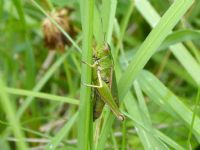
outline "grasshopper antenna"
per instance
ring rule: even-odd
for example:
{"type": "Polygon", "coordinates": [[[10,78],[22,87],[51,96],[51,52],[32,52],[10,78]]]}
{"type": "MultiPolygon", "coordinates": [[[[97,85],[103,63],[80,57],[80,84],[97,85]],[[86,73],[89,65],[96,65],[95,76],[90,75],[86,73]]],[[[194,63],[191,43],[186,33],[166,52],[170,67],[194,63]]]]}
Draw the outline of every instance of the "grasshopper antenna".
{"type": "Polygon", "coordinates": [[[101,22],[103,33],[103,41],[106,42],[106,34],[104,30],[102,16],[101,18],[101,22]]]}
{"type": "Polygon", "coordinates": [[[103,36],[103,42],[106,43],[106,33],[104,29],[104,26],[102,16],[100,12],[100,9],[96,3],[96,7],[98,11],[100,18],[102,28],[103,36]]]}
{"type": "Polygon", "coordinates": [[[100,18],[102,28],[103,36],[103,41],[105,48],[103,49],[108,50],[110,50],[110,45],[107,43],[106,38],[106,33],[104,29],[104,26],[102,16],[100,12],[100,9],[97,4],[96,7],[98,11],[100,18]]]}

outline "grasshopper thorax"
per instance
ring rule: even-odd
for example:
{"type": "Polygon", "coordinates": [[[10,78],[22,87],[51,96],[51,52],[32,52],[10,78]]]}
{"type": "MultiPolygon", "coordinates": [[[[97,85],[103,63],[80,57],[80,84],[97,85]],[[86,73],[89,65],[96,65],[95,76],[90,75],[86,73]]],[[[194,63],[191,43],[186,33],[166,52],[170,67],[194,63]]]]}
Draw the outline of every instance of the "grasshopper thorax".
{"type": "Polygon", "coordinates": [[[96,45],[94,49],[93,56],[94,61],[98,61],[98,60],[107,56],[110,56],[111,54],[111,49],[108,43],[103,43],[105,44],[96,45]]]}

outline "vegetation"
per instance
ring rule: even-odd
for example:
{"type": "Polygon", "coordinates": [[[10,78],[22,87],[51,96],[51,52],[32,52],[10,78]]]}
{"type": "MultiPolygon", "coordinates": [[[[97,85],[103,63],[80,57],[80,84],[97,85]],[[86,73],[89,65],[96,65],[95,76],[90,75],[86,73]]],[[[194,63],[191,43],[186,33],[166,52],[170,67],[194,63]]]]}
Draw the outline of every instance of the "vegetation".
{"type": "Polygon", "coordinates": [[[41,0],[0,0],[0,82],[0,150],[25,150],[29,149],[36,150],[59,150],[63,149],[98,150],[110,149],[121,150],[166,150],[170,149],[181,150],[199,149],[200,139],[200,120],[199,116],[200,86],[200,34],[200,0],[178,0],[174,1],[168,0],[126,0],[78,0],[41,0]],[[93,107],[94,89],[84,85],[94,83],[92,76],[93,69],[84,63],[93,64],[93,53],[95,45],[106,43],[110,45],[114,64],[114,70],[117,81],[117,86],[121,112],[125,117],[124,121],[118,120],[107,104],[104,108],[100,117],[94,123],[92,117],[93,107]]]}

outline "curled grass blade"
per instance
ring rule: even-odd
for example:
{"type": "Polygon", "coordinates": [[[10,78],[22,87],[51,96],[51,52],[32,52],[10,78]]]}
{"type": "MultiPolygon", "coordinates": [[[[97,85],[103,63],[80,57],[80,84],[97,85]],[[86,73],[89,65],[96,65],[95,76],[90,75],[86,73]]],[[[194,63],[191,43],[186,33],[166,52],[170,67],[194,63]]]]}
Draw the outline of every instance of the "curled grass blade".
{"type": "Polygon", "coordinates": [[[200,30],[196,30],[186,29],[184,30],[182,30],[176,31],[167,36],[166,38],[160,47],[159,50],[162,49],[164,49],[170,46],[171,45],[176,44],[178,43],[187,41],[192,40],[199,40],[200,38],[200,30]]]}

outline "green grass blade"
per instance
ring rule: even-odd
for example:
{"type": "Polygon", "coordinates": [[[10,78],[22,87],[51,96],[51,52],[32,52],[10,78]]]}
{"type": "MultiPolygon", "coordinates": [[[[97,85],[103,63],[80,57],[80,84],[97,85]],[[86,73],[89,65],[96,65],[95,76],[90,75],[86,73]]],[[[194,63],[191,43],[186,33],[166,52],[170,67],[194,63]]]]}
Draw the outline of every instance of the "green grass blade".
{"type": "MultiPolygon", "coordinates": [[[[170,60],[169,60],[166,65],[165,67],[176,75],[185,81],[189,84],[193,86],[194,87],[196,87],[195,81],[193,79],[185,69],[181,66],[176,63],[176,61],[170,60]]],[[[156,63],[160,63],[163,59],[162,56],[156,55],[152,58],[156,63]]]]}
{"type": "Polygon", "coordinates": [[[66,137],[72,127],[78,116],[78,113],[77,113],[72,116],[72,117],[60,130],[51,140],[49,144],[46,146],[45,150],[49,150],[56,149],[56,147],[60,144],[64,137],[66,137]]]}
{"type": "MultiPolygon", "coordinates": [[[[49,69],[46,73],[35,86],[33,89],[33,91],[40,91],[42,88],[50,78],[53,74],[59,67],[64,61],[67,56],[68,56],[70,51],[67,52],[60,57],[49,69]]],[[[21,106],[17,112],[17,117],[20,118],[21,118],[21,117],[25,111],[29,106],[33,100],[35,98],[33,97],[27,97],[25,100],[25,101],[22,106],[21,106]]]]}
{"type": "Polygon", "coordinates": [[[190,142],[192,134],[193,126],[194,126],[195,118],[197,114],[197,110],[199,105],[200,99],[200,86],[198,89],[197,97],[196,95],[195,107],[193,113],[192,120],[189,132],[188,137],[188,141],[187,139],[188,145],[188,150],[190,147],[190,142]]]}
{"type": "MultiPolygon", "coordinates": [[[[200,67],[198,64],[188,51],[184,46],[183,44],[179,44],[175,45],[170,47],[170,48],[175,57],[176,57],[187,71],[189,73],[196,83],[198,86],[200,83],[200,77],[199,79],[200,73],[200,67]],[[186,60],[188,61],[185,61],[186,60]]],[[[155,26],[160,19],[160,17],[158,13],[156,11],[150,4],[147,0],[138,0],[135,5],[138,10],[143,16],[146,20],[151,26],[151,27],[155,27],[155,26]],[[143,11],[144,10],[146,11],[143,11]]],[[[187,2],[188,1],[184,1],[180,0],[175,2],[181,2],[181,1],[186,4],[187,2]]],[[[193,1],[189,1],[191,2],[190,6],[191,5],[193,1]]]]}
{"type": "Polygon", "coordinates": [[[50,94],[39,92],[34,92],[27,90],[18,89],[12,88],[5,88],[5,91],[10,94],[21,95],[22,97],[22,95],[31,97],[35,98],[34,97],[46,99],[54,101],[62,102],[72,104],[78,105],[79,103],[79,101],[75,99],[61,96],[57,96],[52,94],[50,94]]]}
{"type": "Polygon", "coordinates": [[[144,112],[142,112],[135,100],[133,96],[132,96],[129,91],[126,97],[125,96],[125,101],[124,101],[126,108],[127,109],[131,120],[132,120],[138,134],[141,141],[143,145],[146,150],[162,149],[164,150],[168,149],[164,143],[159,139],[153,128],[149,122],[147,117],[144,112]]]}
{"type": "Polygon", "coordinates": [[[147,108],[145,100],[140,87],[137,81],[138,80],[134,81],[134,87],[138,101],[139,101],[139,106],[141,110],[142,110],[149,122],[150,124],[151,122],[150,115],[148,111],[148,108],[147,108]]]}
{"type": "MultiPolygon", "coordinates": [[[[157,104],[166,111],[170,113],[173,117],[177,117],[177,116],[189,127],[192,121],[193,112],[185,105],[169,90],[153,75],[150,73],[146,71],[142,71],[137,78],[140,85],[143,91],[157,104]]],[[[199,117],[196,116],[196,118],[194,122],[193,131],[194,134],[198,136],[195,137],[199,138],[200,136],[200,128],[199,123],[200,125],[200,121],[199,117]]]]}
{"type": "Polygon", "coordinates": [[[169,145],[176,150],[185,150],[185,148],[184,148],[178,144],[173,140],[158,130],[154,131],[156,132],[160,139],[164,142],[169,145]]]}
{"type": "Polygon", "coordinates": [[[176,31],[167,36],[163,43],[162,44],[159,49],[164,49],[170,46],[171,45],[186,41],[193,40],[199,40],[200,38],[200,30],[196,30],[187,29],[183,30],[176,31]]]}
{"type": "MultiPolygon", "coordinates": [[[[81,150],[83,149],[86,150],[92,149],[93,145],[92,144],[92,123],[91,106],[92,108],[91,101],[91,88],[87,87],[82,84],[81,87],[80,97],[79,118],[78,136],[78,149],[81,150]]],[[[82,60],[87,62],[88,63],[92,64],[92,47],[93,27],[93,23],[94,5],[94,1],[92,0],[87,1],[81,0],[80,3],[81,17],[81,21],[83,33],[83,38],[82,45],[83,51],[82,56],[82,60]]],[[[91,82],[91,68],[86,65],[87,64],[82,64],[81,78],[81,82],[84,83],[90,84],[91,82]]]]}
{"type": "Polygon", "coordinates": [[[132,61],[121,78],[119,82],[119,90],[120,92],[119,96],[122,100],[124,96],[125,96],[127,91],[128,91],[132,84],[132,83],[136,76],[148,61],[152,55],[156,52],[157,49],[161,44],[180,19],[189,8],[192,5],[193,1],[191,0],[184,1],[182,0],[176,0],[170,7],[160,20],[156,26],[151,32],[142,44],[139,49],[136,53],[132,61]]]}
{"type": "Polygon", "coordinates": [[[105,149],[105,145],[108,137],[110,134],[110,130],[112,127],[113,121],[114,123],[115,116],[111,113],[109,112],[111,111],[107,111],[105,116],[105,120],[103,125],[102,128],[99,138],[97,145],[97,146],[96,150],[103,150],[105,149]]]}
{"type": "Polygon", "coordinates": [[[27,80],[26,78],[25,84],[28,88],[32,88],[33,84],[34,86],[35,74],[35,62],[33,52],[33,50],[30,43],[31,43],[27,34],[27,23],[25,17],[25,15],[22,2],[21,0],[15,0],[11,1],[13,2],[15,6],[20,19],[20,23],[22,27],[21,29],[23,30],[22,34],[24,39],[23,39],[26,44],[26,48],[25,52],[26,56],[26,63],[25,63],[27,75],[26,76],[27,80]]]}
{"type": "Polygon", "coordinates": [[[116,47],[114,58],[116,58],[119,52],[120,47],[121,48],[124,37],[125,31],[128,25],[128,23],[130,19],[130,18],[135,6],[135,2],[134,1],[130,1],[130,4],[124,17],[123,18],[122,22],[121,20],[120,29],[120,33],[118,39],[119,39],[116,47]]]}
{"type": "Polygon", "coordinates": [[[27,144],[23,141],[24,139],[24,135],[22,131],[20,129],[20,125],[19,120],[16,118],[15,113],[16,115],[15,109],[12,105],[12,103],[11,103],[9,98],[5,90],[5,87],[3,82],[0,78],[0,90],[1,88],[0,96],[0,100],[2,104],[2,106],[4,110],[6,115],[9,122],[12,127],[13,132],[17,140],[18,138],[19,142],[17,142],[17,146],[19,150],[27,150],[28,148],[27,144]]]}

